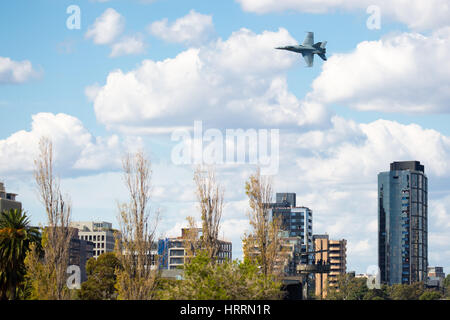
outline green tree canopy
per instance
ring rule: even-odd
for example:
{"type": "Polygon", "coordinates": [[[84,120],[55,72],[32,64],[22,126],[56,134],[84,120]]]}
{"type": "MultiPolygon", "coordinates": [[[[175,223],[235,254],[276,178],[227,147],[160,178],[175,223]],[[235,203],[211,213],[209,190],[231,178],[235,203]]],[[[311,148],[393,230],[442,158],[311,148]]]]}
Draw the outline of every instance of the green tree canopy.
{"type": "Polygon", "coordinates": [[[353,275],[347,274],[338,277],[337,285],[334,287],[329,285],[327,292],[327,300],[363,300],[367,293],[368,293],[368,289],[365,278],[355,278],[353,275]]]}
{"type": "Polygon", "coordinates": [[[383,284],[380,289],[369,289],[365,295],[364,296],[364,300],[388,300],[390,299],[389,294],[389,286],[385,284],[383,284]]]}
{"type": "Polygon", "coordinates": [[[434,290],[426,290],[419,298],[419,300],[437,300],[441,299],[442,296],[441,293],[434,290]]]}
{"type": "Polygon", "coordinates": [[[184,274],[184,279],[174,282],[163,292],[161,292],[163,299],[190,300],[247,300],[270,299],[277,299],[281,297],[281,283],[275,281],[270,277],[265,276],[256,265],[248,261],[244,262],[237,261],[227,261],[221,264],[214,264],[205,252],[198,252],[200,253],[185,265],[184,274]]]}
{"type": "Polygon", "coordinates": [[[448,274],[444,280],[444,285],[445,297],[450,298],[450,274],[448,274]]]}
{"type": "Polygon", "coordinates": [[[108,252],[100,255],[97,259],[93,258],[89,259],[86,266],[87,280],[81,286],[79,294],[79,298],[83,300],[113,300],[117,298],[117,293],[115,289],[116,277],[116,270],[121,268],[120,262],[114,253],[108,252]]]}
{"type": "Polygon", "coordinates": [[[415,282],[417,283],[409,284],[394,284],[390,289],[390,295],[391,299],[396,300],[419,300],[420,296],[424,293],[425,289],[424,288],[424,284],[421,282],[415,282]]]}
{"type": "Polygon", "coordinates": [[[0,299],[16,299],[20,289],[23,288],[26,270],[24,262],[27,253],[30,248],[31,243],[40,243],[40,234],[38,228],[31,227],[29,219],[24,211],[15,209],[11,209],[0,213],[0,299]]]}
{"type": "Polygon", "coordinates": [[[448,274],[444,280],[444,286],[450,286],[450,274],[448,274]]]}

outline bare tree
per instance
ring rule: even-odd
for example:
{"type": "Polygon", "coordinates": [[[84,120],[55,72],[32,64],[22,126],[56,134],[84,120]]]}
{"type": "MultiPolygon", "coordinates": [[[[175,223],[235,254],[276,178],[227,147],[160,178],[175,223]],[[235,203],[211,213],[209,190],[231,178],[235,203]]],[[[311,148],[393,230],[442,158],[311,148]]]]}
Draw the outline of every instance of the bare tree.
{"type": "Polygon", "coordinates": [[[155,236],[156,228],[159,217],[159,212],[155,212],[153,226],[149,225],[150,182],[151,178],[150,162],[145,157],[143,151],[139,151],[134,154],[128,154],[124,156],[122,163],[124,174],[124,179],[130,198],[129,203],[119,204],[119,221],[121,233],[116,235],[116,253],[123,267],[123,269],[117,271],[117,284],[119,295],[119,299],[132,300],[147,300],[155,297],[157,282],[159,277],[158,266],[158,262],[153,254],[155,236]]]}
{"type": "Polygon", "coordinates": [[[272,201],[272,182],[270,177],[261,176],[259,167],[255,174],[251,175],[246,183],[246,193],[249,198],[250,209],[249,214],[249,222],[252,229],[251,233],[245,236],[243,241],[244,245],[244,254],[246,258],[256,261],[260,265],[262,273],[267,276],[270,275],[275,275],[275,269],[279,253],[280,242],[279,238],[280,224],[278,220],[270,217],[270,204],[272,201]]]}
{"type": "Polygon", "coordinates": [[[211,168],[203,172],[199,166],[194,173],[194,179],[196,186],[196,193],[201,213],[202,227],[202,249],[206,250],[210,259],[214,262],[218,254],[220,247],[219,238],[220,221],[222,216],[224,200],[224,193],[223,189],[216,180],[215,171],[211,168]]]}
{"type": "Polygon", "coordinates": [[[185,219],[187,220],[188,226],[183,235],[184,244],[185,248],[185,263],[189,263],[191,259],[195,256],[197,251],[201,249],[201,245],[202,245],[198,238],[198,232],[197,223],[194,217],[190,216],[189,216],[185,219]]]}
{"type": "MultiPolygon", "coordinates": [[[[42,261],[36,257],[30,257],[29,261],[34,261],[34,265],[29,265],[29,271],[33,273],[33,269],[36,274],[30,277],[35,281],[34,285],[40,287],[44,296],[38,297],[42,299],[59,300],[70,299],[70,294],[66,286],[67,274],[66,272],[69,261],[69,253],[70,243],[73,233],[73,229],[69,228],[71,216],[71,204],[66,195],[64,198],[60,189],[60,180],[54,176],[53,167],[54,163],[52,142],[49,138],[43,137],[39,143],[39,152],[37,157],[34,162],[35,166],[34,175],[37,187],[39,198],[45,208],[47,216],[47,226],[44,230],[43,245],[44,257],[42,261]],[[42,263],[38,268],[35,263],[42,263]]],[[[33,249],[31,253],[38,254],[33,249]]]]}

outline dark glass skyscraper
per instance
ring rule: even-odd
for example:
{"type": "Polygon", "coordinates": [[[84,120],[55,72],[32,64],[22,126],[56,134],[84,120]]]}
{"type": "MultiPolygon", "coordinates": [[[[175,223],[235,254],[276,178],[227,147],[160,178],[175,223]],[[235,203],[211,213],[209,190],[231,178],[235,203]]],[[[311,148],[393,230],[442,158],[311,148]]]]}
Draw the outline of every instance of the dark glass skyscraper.
{"type": "Polygon", "coordinates": [[[428,255],[427,233],[428,199],[427,193],[428,189],[428,183],[424,168],[418,161],[391,162],[390,171],[378,173],[378,261],[381,274],[381,281],[388,284],[409,283],[427,280],[428,255]]]}

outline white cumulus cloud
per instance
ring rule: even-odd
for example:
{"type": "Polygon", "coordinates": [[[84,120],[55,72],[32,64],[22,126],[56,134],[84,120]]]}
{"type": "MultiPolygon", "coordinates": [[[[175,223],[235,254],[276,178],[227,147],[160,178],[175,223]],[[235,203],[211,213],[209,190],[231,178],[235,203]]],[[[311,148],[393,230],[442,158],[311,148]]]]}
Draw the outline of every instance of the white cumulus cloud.
{"type": "Polygon", "coordinates": [[[287,11],[295,11],[309,13],[326,13],[338,10],[349,11],[356,11],[365,12],[368,7],[374,5],[380,7],[381,18],[387,17],[403,23],[409,27],[415,29],[425,29],[436,28],[448,25],[450,17],[450,3],[446,0],[430,0],[426,1],[420,0],[411,0],[407,1],[401,0],[301,0],[237,0],[245,11],[260,13],[278,12],[287,11]]]}
{"type": "Polygon", "coordinates": [[[116,168],[120,167],[120,156],[121,146],[118,136],[114,135],[106,138],[100,137],[95,137],[85,128],[80,120],[72,116],[65,114],[39,113],[32,116],[31,131],[22,130],[15,133],[5,139],[0,140],[0,172],[9,174],[18,173],[24,173],[32,171],[34,167],[33,161],[38,153],[38,146],[40,138],[44,136],[49,138],[53,141],[55,165],[66,172],[79,171],[87,171],[116,168]]]}
{"type": "Polygon", "coordinates": [[[6,57],[0,57],[0,84],[18,84],[23,83],[37,76],[37,72],[34,70],[31,62],[27,60],[21,61],[15,61],[10,58],[6,57]]]}
{"type": "Polygon", "coordinates": [[[95,44],[100,44],[100,45],[112,43],[123,31],[125,24],[125,19],[115,10],[111,8],[107,8],[101,16],[96,19],[93,25],[89,27],[88,31],[86,32],[85,37],[92,40],[95,44]]]}
{"type": "Polygon", "coordinates": [[[162,39],[167,42],[182,43],[190,45],[198,45],[208,40],[214,31],[212,16],[199,13],[192,9],[187,15],[178,19],[170,25],[167,18],[162,20],[153,22],[148,28],[149,32],[155,36],[162,39]]]}
{"type": "Polygon", "coordinates": [[[137,35],[133,36],[127,36],[112,45],[112,50],[109,57],[117,57],[125,55],[141,54],[145,52],[145,45],[143,41],[142,36],[137,35]]]}
{"type": "Polygon", "coordinates": [[[433,32],[430,36],[425,36],[415,33],[407,33],[388,35],[377,41],[365,41],[359,44],[353,52],[344,54],[334,54],[323,66],[322,72],[314,81],[312,85],[313,90],[309,97],[314,101],[322,103],[335,103],[359,110],[371,110],[387,112],[450,112],[450,65],[447,60],[450,53],[450,26],[433,32]]]}
{"type": "Polygon", "coordinates": [[[436,177],[450,177],[450,165],[447,160],[450,156],[450,138],[435,130],[423,128],[415,124],[406,125],[393,121],[379,120],[366,124],[356,124],[350,121],[347,130],[335,126],[345,126],[345,120],[334,119],[334,128],[322,132],[312,131],[299,136],[297,147],[302,148],[307,151],[300,153],[296,161],[298,166],[303,173],[303,177],[309,181],[326,181],[334,183],[348,183],[355,181],[368,183],[376,181],[377,174],[382,171],[389,171],[389,163],[394,161],[409,160],[419,160],[424,164],[428,173],[436,177]]]}
{"type": "Polygon", "coordinates": [[[194,120],[203,120],[216,127],[222,127],[233,123],[233,127],[292,126],[323,123],[327,117],[326,111],[320,104],[308,103],[304,104],[289,91],[285,73],[299,60],[293,55],[287,56],[273,47],[295,41],[284,28],[275,32],[265,31],[258,35],[245,28],[233,33],[226,41],[221,39],[199,48],[192,48],[182,52],[175,57],[160,61],[145,60],[134,70],[125,73],[121,70],[112,71],[108,76],[105,84],[99,91],[95,99],[94,106],[97,118],[102,123],[110,127],[132,130],[134,128],[192,126],[194,120]]]}

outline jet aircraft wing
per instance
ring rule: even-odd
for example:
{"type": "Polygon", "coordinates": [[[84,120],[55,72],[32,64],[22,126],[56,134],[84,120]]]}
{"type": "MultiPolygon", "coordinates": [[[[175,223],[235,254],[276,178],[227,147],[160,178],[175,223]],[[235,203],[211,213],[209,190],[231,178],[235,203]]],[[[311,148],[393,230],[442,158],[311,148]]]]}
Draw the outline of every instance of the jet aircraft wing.
{"type": "Polygon", "coordinates": [[[313,65],[314,59],[314,55],[311,53],[302,53],[302,55],[304,58],[306,62],[308,67],[312,67],[313,65]]]}
{"type": "Polygon", "coordinates": [[[314,33],[312,32],[307,32],[307,34],[302,45],[307,46],[313,46],[314,42],[314,33]]]}

